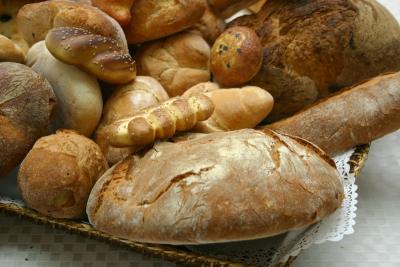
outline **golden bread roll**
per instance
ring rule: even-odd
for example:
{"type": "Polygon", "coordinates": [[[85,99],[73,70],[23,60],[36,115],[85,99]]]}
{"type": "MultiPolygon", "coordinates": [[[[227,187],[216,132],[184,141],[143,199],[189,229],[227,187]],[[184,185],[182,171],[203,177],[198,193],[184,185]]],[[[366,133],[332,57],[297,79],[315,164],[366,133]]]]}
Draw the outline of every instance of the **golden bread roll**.
{"type": "Polygon", "coordinates": [[[100,120],[102,112],[103,102],[100,87],[98,81],[92,76],[72,65],[66,64],[53,57],[46,47],[44,41],[40,41],[31,47],[27,55],[27,65],[47,79],[52,86],[57,99],[57,105],[54,119],[52,123],[53,130],[61,128],[72,129],[88,137],[92,135],[100,120]]]}
{"type": "Polygon", "coordinates": [[[125,84],[133,80],[136,76],[136,67],[135,62],[130,55],[115,39],[96,34],[82,28],[66,27],[59,27],[50,30],[46,36],[45,42],[48,49],[54,57],[68,64],[76,65],[101,80],[113,84],[125,84]]]}
{"type": "Polygon", "coordinates": [[[166,0],[162,1],[156,0],[135,0],[131,12],[132,19],[128,25],[124,27],[127,39],[130,44],[135,44],[157,39],[162,38],[189,28],[197,23],[204,13],[206,5],[204,0],[188,0],[182,1],[166,0]]]}
{"type": "Polygon", "coordinates": [[[106,126],[117,120],[135,115],[141,109],[156,105],[168,100],[168,95],[161,85],[154,78],[145,76],[137,76],[134,81],[126,85],[118,87],[108,99],[104,106],[102,119],[98,128],[95,134],[95,142],[98,144],[106,158],[110,166],[121,160],[134,152],[134,148],[120,148],[114,147],[109,144],[109,137],[106,126]]]}
{"type": "Polygon", "coordinates": [[[247,27],[232,27],[223,32],[217,39],[213,45],[211,50],[210,63],[211,71],[218,82],[225,86],[239,86],[249,81],[257,74],[260,69],[263,58],[263,49],[259,38],[253,30],[247,27]]]}
{"type": "Polygon", "coordinates": [[[131,9],[133,4],[135,0],[93,0],[91,1],[93,5],[99,8],[112,17],[121,25],[123,26],[128,25],[131,19],[131,9]]]}
{"type": "Polygon", "coordinates": [[[57,218],[80,218],[84,216],[87,199],[92,188],[97,180],[108,168],[107,163],[98,146],[91,140],[73,131],[67,130],[60,130],[55,134],[40,138],[35,144],[22,163],[18,175],[18,183],[23,199],[28,206],[46,215],[57,218]]]}
{"type": "Polygon", "coordinates": [[[25,59],[25,57],[24,53],[16,44],[6,37],[0,34],[0,62],[11,62],[24,63],[25,59]]]}
{"type": "Polygon", "coordinates": [[[184,97],[189,97],[196,94],[203,93],[211,99],[215,107],[214,111],[210,118],[204,121],[198,122],[192,131],[207,133],[221,131],[229,131],[247,128],[253,128],[259,124],[272,110],[274,101],[272,96],[268,92],[261,88],[253,86],[246,86],[242,88],[233,88],[225,89],[221,88],[215,83],[208,82],[197,85],[185,92],[184,97]]]}
{"type": "Polygon", "coordinates": [[[333,96],[313,105],[291,117],[267,126],[263,129],[272,129],[287,134],[295,135],[305,139],[315,144],[332,156],[362,144],[366,144],[385,135],[400,129],[400,72],[396,73],[378,76],[370,80],[346,89],[338,93],[333,96]]]}
{"type": "Polygon", "coordinates": [[[200,94],[188,98],[180,97],[172,98],[158,105],[143,109],[134,116],[115,121],[106,127],[110,137],[110,144],[117,147],[126,147],[128,146],[139,147],[153,143],[157,139],[162,139],[172,137],[176,131],[186,131],[194,127],[197,122],[204,120],[210,117],[214,110],[214,106],[211,100],[205,95],[200,94]]]}
{"type": "Polygon", "coordinates": [[[20,163],[31,148],[35,141],[40,137],[47,134],[49,129],[50,121],[56,101],[53,91],[49,83],[41,76],[26,66],[18,63],[2,62],[0,65],[0,177],[5,175],[20,163]]]}
{"type": "Polygon", "coordinates": [[[263,238],[302,228],[321,220],[339,208],[344,197],[344,190],[341,177],[336,169],[335,164],[325,153],[302,139],[293,138],[270,131],[265,133],[250,129],[236,131],[213,133],[180,141],[176,143],[162,142],[139,156],[132,156],[117,164],[103,175],[95,185],[88,200],[87,211],[90,223],[98,230],[113,235],[138,242],[173,244],[201,244],[236,241],[263,238]]]}
{"type": "Polygon", "coordinates": [[[202,82],[206,82],[210,80],[209,62],[210,56],[210,48],[206,41],[198,34],[187,32],[183,32],[169,37],[165,39],[159,40],[142,45],[139,50],[137,57],[138,74],[152,77],[158,80],[168,93],[170,97],[182,95],[186,90],[195,85],[202,82]]]}

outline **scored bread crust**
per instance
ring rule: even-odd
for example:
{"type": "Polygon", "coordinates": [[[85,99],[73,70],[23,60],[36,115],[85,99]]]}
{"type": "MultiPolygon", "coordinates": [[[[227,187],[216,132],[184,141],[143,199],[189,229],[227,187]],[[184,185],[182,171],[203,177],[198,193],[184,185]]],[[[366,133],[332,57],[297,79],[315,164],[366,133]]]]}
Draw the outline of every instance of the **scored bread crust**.
{"type": "Polygon", "coordinates": [[[162,142],[143,154],[126,159],[107,171],[97,182],[90,195],[87,207],[87,213],[90,221],[96,229],[118,236],[141,242],[177,244],[192,244],[213,243],[263,238],[306,226],[320,220],[337,209],[343,200],[343,187],[342,182],[333,162],[320,150],[304,140],[278,134],[272,131],[262,132],[250,129],[221,133],[221,132],[184,139],[176,143],[162,142]]]}

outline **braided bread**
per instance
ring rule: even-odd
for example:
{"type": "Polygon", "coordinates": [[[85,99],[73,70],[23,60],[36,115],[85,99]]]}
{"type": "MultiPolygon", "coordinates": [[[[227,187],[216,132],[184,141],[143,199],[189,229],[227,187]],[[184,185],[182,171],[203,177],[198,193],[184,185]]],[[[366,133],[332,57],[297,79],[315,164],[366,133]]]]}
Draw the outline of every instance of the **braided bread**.
{"type": "Polygon", "coordinates": [[[107,126],[110,136],[110,144],[117,147],[134,146],[141,146],[153,143],[157,139],[168,138],[173,136],[176,131],[185,131],[190,129],[195,126],[197,122],[205,120],[211,116],[214,110],[214,106],[211,100],[206,95],[196,95],[188,98],[176,97],[168,100],[156,106],[146,108],[134,116],[119,120],[107,126]]]}
{"type": "Polygon", "coordinates": [[[135,62],[129,54],[121,46],[115,39],[96,34],[82,28],[68,27],[55,28],[49,31],[45,39],[48,50],[58,59],[66,63],[80,66],[81,68],[97,77],[98,79],[115,84],[124,84],[133,80],[136,76],[136,67],[135,62]]]}

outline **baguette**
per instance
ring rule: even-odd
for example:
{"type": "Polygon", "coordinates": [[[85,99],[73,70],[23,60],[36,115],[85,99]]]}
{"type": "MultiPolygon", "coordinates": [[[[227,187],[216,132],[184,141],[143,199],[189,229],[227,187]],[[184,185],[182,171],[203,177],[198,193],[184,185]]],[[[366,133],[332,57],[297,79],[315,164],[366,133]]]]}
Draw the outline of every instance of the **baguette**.
{"type": "Polygon", "coordinates": [[[271,129],[279,132],[298,136],[307,140],[318,146],[331,156],[349,149],[357,145],[368,143],[400,128],[400,72],[378,76],[367,81],[344,90],[337,94],[316,104],[289,118],[264,127],[264,129],[271,129]]]}

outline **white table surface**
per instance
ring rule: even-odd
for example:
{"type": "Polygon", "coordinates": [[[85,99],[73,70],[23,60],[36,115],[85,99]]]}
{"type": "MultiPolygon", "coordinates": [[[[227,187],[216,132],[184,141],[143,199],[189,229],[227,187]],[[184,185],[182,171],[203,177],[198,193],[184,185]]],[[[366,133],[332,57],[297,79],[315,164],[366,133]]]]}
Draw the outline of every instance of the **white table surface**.
{"type": "MultiPolygon", "coordinates": [[[[400,130],[373,143],[367,164],[357,182],[359,186],[359,199],[355,230],[355,234],[345,237],[341,242],[328,242],[321,245],[315,245],[301,254],[293,266],[298,267],[368,266],[400,266],[400,143],[400,130]]],[[[109,245],[104,243],[29,222],[10,215],[0,214],[0,267],[47,266],[56,267],[103,267],[123,266],[146,267],[171,267],[177,265],[157,259],[150,258],[123,248],[109,245]]],[[[378,0],[389,8],[388,9],[400,19],[400,0],[378,0]]]]}

